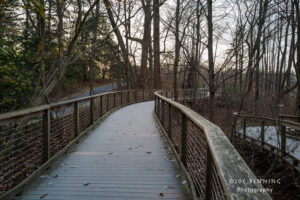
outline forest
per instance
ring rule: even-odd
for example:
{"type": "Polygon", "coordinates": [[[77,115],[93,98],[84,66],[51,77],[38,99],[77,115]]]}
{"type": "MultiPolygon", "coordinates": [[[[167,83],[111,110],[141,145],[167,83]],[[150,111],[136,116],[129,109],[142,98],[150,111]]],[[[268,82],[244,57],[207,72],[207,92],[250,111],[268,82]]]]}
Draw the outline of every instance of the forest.
{"type": "Polygon", "coordinates": [[[247,99],[247,103],[251,104],[250,114],[264,114],[261,107],[267,107],[275,117],[279,114],[281,106],[286,114],[300,114],[299,73],[299,4],[298,0],[274,1],[245,1],[223,0],[216,1],[186,0],[170,1],[130,0],[118,1],[32,0],[2,0],[0,9],[0,47],[1,79],[0,106],[2,112],[51,102],[49,98],[60,85],[69,85],[81,81],[92,82],[98,79],[112,79],[124,82],[127,88],[166,88],[173,89],[207,87],[210,92],[210,115],[213,120],[215,101],[215,94],[222,90],[233,94],[238,99],[247,99]]]}
{"type": "MultiPolygon", "coordinates": [[[[240,139],[233,140],[236,129],[242,116],[242,121],[239,127],[246,136],[246,120],[259,122],[260,131],[264,134],[266,120],[279,129],[277,132],[285,133],[285,127],[280,120],[288,120],[293,128],[291,137],[299,142],[300,120],[300,4],[299,0],[0,0],[0,113],[4,113],[37,106],[54,103],[79,91],[82,85],[88,87],[90,96],[96,94],[94,88],[103,83],[117,83],[117,90],[134,90],[153,89],[153,91],[166,90],[171,92],[171,98],[191,108],[220,127],[256,175],[261,178],[281,177],[284,183],[272,197],[279,199],[297,199],[299,192],[294,195],[288,187],[299,191],[299,174],[282,164],[279,157],[275,156],[266,162],[263,154],[255,152],[250,144],[246,149],[240,139]],[[189,91],[189,98],[182,94],[183,90],[189,91]],[[205,90],[200,99],[198,90],[205,90]]],[[[299,165],[299,158],[292,157],[293,166],[299,165]]],[[[287,141],[279,133],[280,141],[287,141]]]]}

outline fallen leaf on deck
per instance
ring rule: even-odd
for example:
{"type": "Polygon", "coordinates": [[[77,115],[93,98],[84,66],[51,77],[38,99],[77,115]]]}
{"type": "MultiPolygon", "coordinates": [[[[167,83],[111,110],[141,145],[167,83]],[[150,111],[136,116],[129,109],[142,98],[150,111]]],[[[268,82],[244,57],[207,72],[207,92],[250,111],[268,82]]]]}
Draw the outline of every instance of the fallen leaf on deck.
{"type": "Polygon", "coordinates": [[[88,183],[84,183],[84,186],[87,186],[91,183],[86,182],[88,183]]]}
{"type": "Polygon", "coordinates": [[[146,152],[147,154],[151,154],[153,152],[146,152]]]}
{"type": "Polygon", "coordinates": [[[132,147],[127,148],[130,150],[132,150],[132,147]]]}
{"type": "Polygon", "coordinates": [[[40,197],[41,199],[46,197],[48,194],[49,193],[46,193],[44,194],[40,197]]]}
{"type": "Polygon", "coordinates": [[[175,189],[175,186],[168,186],[169,189],[175,189]]]}
{"type": "Polygon", "coordinates": [[[159,193],[160,196],[164,196],[164,193],[159,193]]]}
{"type": "Polygon", "coordinates": [[[53,176],[53,178],[57,178],[59,176],[57,174],[53,176]]]}
{"type": "Polygon", "coordinates": [[[108,155],[114,154],[113,153],[113,152],[109,152],[108,155]]]}
{"type": "Polygon", "coordinates": [[[49,182],[48,185],[49,186],[53,184],[53,182],[49,182]]]}

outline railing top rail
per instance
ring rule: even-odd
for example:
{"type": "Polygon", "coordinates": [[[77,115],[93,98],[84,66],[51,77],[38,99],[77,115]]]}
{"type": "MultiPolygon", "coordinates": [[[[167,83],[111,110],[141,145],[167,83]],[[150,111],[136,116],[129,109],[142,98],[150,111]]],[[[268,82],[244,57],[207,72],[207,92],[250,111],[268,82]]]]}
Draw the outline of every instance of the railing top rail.
{"type": "Polygon", "coordinates": [[[244,118],[248,118],[260,120],[266,120],[270,121],[279,122],[283,125],[286,126],[296,129],[296,130],[300,130],[300,123],[292,121],[287,120],[275,119],[270,118],[266,117],[257,116],[241,114],[242,113],[234,113],[235,116],[239,116],[244,118]]]}
{"type": "Polygon", "coordinates": [[[224,188],[226,192],[227,198],[232,199],[271,199],[270,195],[266,192],[258,192],[254,194],[250,192],[240,191],[237,190],[238,187],[243,188],[251,188],[257,190],[265,190],[263,186],[258,182],[254,180],[258,180],[257,179],[243,159],[236,150],[220,128],[191,109],[179,103],[165,97],[160,94],[161,91],[155,93],[155,95],[164,101],[170,104],[178,109],[197,126],[203,130],[217,170],[224,188]],[[235,181],[239,180],[244,181],[241,183],[235,181]]]}
{"type": "Polygon", "coordinates": [[[132,91],[137,91],[135,90],[120,90],[122,91],[117,91],[107,92],[95,95],[79,98],[74,99],[60,102],[49,104],[38,106],[28,108],[14,111],[3,113],[0,114],[0,120],[3,120],[17,117],[21,117],[28,114],[40,112],[44,110],[56,107],[63,106],[77,102],[87,101],[88,100],[92,98],[96,98],[97,97],[115,93],[125,92],[132,91]]]}

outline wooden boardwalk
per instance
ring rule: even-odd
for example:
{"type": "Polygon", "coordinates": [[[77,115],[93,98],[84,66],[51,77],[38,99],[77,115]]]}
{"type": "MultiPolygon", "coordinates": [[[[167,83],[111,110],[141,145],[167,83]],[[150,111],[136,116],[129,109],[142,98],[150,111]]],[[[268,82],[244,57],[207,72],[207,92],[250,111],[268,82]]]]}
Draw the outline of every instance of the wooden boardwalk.
{"type": "Polygon", "coordinates": [[[122,200],[143,199],[187,199],[185,187],[185,180],[182,179],[179,171],[175,168],[174,159],[163,142],[155,123],[153,116],[154,102],[146,102],[127,106],[116,111],[110,115],[88,136],[80,143],[73,148],[67,155],[60,159],[50,171],[31,183],[17,199],[28,199],[32,200],[36,199],[69,200],[95,200],[118,199],[122,200]]]}

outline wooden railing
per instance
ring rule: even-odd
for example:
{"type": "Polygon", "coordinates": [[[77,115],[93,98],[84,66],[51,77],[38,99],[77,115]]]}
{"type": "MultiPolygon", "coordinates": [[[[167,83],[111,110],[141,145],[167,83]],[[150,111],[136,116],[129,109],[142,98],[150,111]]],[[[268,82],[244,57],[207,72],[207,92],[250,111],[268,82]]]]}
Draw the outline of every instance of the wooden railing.
{"type": "Polygon", "coordinates": [[[0,199],[4,199],[11,196],[11,189],[23,187],[28,179],[36,173],[36,170],[40,168],[50,161],[55,156],[64,150],[67,146],[84,133],[91,129],[95,124],[98,121],[111,111],[122,106],[143,101],[154,100],[154,90],[131,90],[123,91],[111,92],[53,104],[30,108],[2,114],[0,114],[0,199]]]}
{"type": "MultiPolygon", "coordinates": [[[[166,136],[174,151],[188,175],[193,194],[194,199],[247,199],[271,199],[265,188],[257,181],[255,176],[219,127],[209,121],[191,109],[173,100],[174,99],[173,92],[167,91],[160,91],[155,93],[155,113],[166,136]]],[[[181,101],[190,101],[192,97],[187,95],[193,93],[190,91],[181,91],[178,100],[181,101]]],[[[207,93],[202,91],[196,93],[196,98],[207,96],[207,93]]]]}
{"type": "Polygon", "coordinates": [[[291,165],[300,173],[299,159],[292,155],[292,151],[287,150],[289,149],[287,143],[287,138],[293,139],[295,141],[299,141],[300,137],[300,123],[295,122],[286,120],[255,116],[242,114],[238,113],[234,113],[234,116],[237,117],[234,132],[232,132],[231,139],[232,143],[235,143],[235,137],[237,136],[244,141],[248,141],[257,145],[260,149],[260,151],[266,150],[271,153],[273,153],[277,155],[291,165]],[[272,145],[267,142],[266,141],[265,131],[266,127],[274,127],[275,131],[274,135],[276,135],[277,145],[272,145]],[[260,127],[259,134],[254,137],[247,135],[247,127],[260,127]]]}

